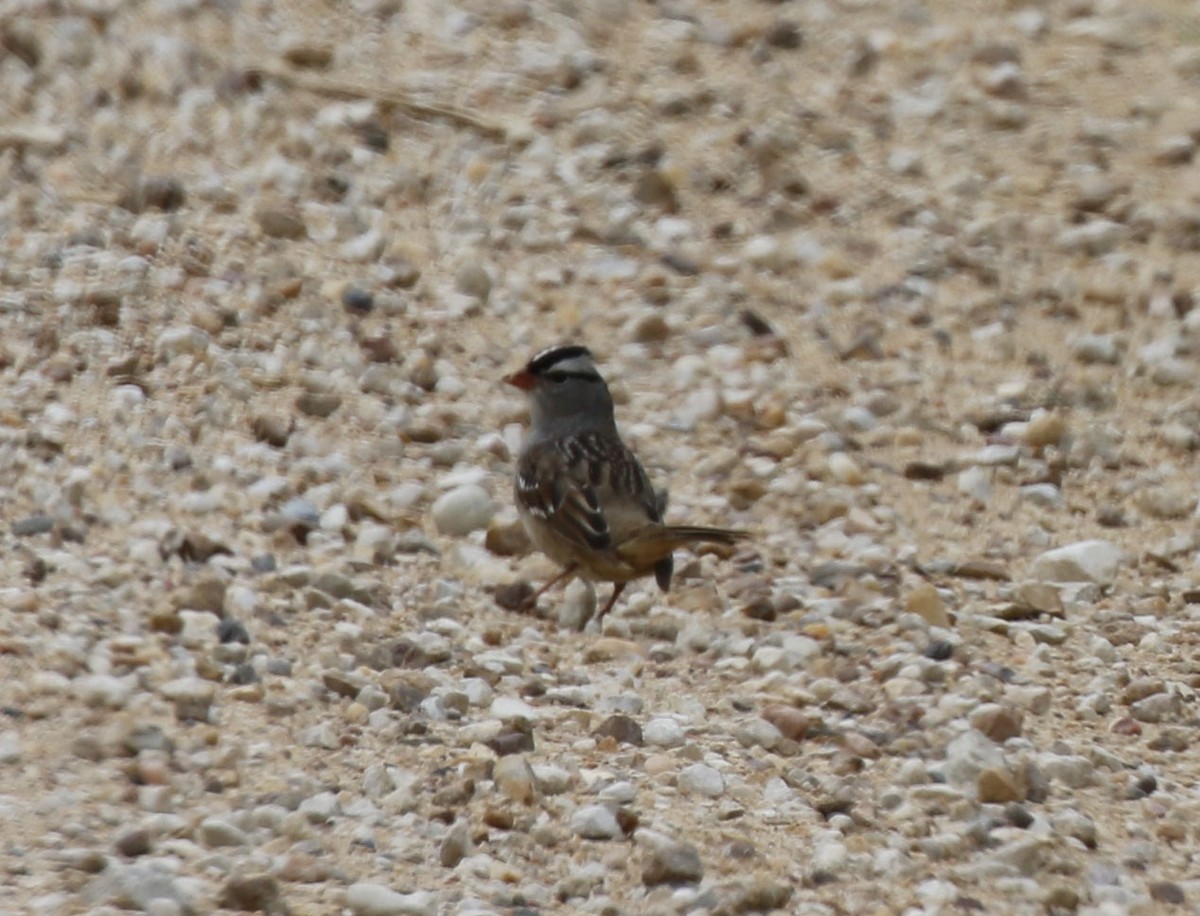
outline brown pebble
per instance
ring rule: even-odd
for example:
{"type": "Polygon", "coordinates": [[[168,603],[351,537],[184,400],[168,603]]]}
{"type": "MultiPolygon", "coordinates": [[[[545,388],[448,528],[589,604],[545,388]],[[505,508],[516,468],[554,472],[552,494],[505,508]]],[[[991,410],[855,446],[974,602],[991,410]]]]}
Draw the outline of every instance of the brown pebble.
{"type": "Polygon", "coordinates": [[[291,240],[304,239],[307,235],[307,228],[300,213],[295,210],[276,207],[265,207],[256,214],[257,221],[262,232],[269,237],[291,240]]]}
{"type": "Polygon", "coordinates": [[[295,404],[298,410],[307,416],[323,419],[328,417],[338,410],[342,403],[341,396],[331,392],[304,392],[297,397],[295,404]]]}
{"type": "Polygon", "coordinates": [[[251,430],[257,440],[268,444],[276,448],[281,448],[286,445],[292,431],[294,422],[291,418],[276,414],[258,414],[251,420],[251,430]]]}
{"type": "Polygon", "coordinates": [[[1009,581],[1011,576],[1006,566],[1000,562],[983,559],[972,559],[954,565],[951,571],[953,575],[965,578],[995,581],[1009,581]]]}
{"type": "Polygon", "coordinates": [[[1186,901],[1185,891],[1176,883],[1169,881],[1155,881],[1148,884],[1148,888],[1151,897],[1154,901],[1174,905],[1183,905],[1186,901]]]}
{"type": "Polygon", "coordinates": [[[497,605],[506,610],[513,611],[523,610],[534,593],[534,589],[529,582],[522,580],[513,583],[497,586],[493,592],[493,597],[497,605]]]}
{"type": "Polygon", "coordinates": [[[141,213],[148,209],[155,209],[165,211],[173,211],[182,206],[187,199],[182,183],[174,177],[149,177],[141,180],[134,186],[125,192],[118,201],[118,206],[134,213],[141,213]]]}
{"type": "Polygon", "coordinates": [[[1118,719],[1112,723],[1109,729],[1112,733],[1126,736],[1135,737],[1140,736],[1143,730],[1142,725],[1131,717],[1126,716],[1118,719]]]}
{"type": "Polygon", "coordinates": [[[153,612],[149,617],[148,624],[150,631],[170,635],[178,634],[182,629],[183,623],[177,609],[171,608],[153,612]]]}
{"type": "Polygon", "coordinates": [[[636,721],[626,715],[614,714],[602,722],[598,728],[593,731],[592,736],[598,738],[610,737],[619,743],[639,747],[643,745],[643,737],[641,728],[636,721]]]}
{"type": "Polygon", "coordinates": [[[493,522],[488,528],[485,539],[485,547],[491,552],[499,556],[520,556],[530,551],[531,543],[523,524],[519,520],[509,523],[493,522]]]}
{"type": "Polygon", "coordinates": [[[1022,733],[1023,717],[1022,713],[1014,708],[997,704],[986,704],[973,712],[970,718],[971,725],[990,739],[998,743],[1002,743],[1010,738],[1018,736],[1022,733]]]}
{"type": "Polygon", "coordinates": [[[783,704],[772,704],[765,707],[761,714],[762,718],[776,727],[786,738],[796,741],[803,740],[810,726],[810,722],[807,716],[797,708],[783,704]]]}
{"type": "Polygon", "coordinates": [[[1167,689],[1164,680],[1157,678],[1149,677],[1147,678],[1139,678],[1131,682],[1122,690],[1120,699],[1123,704],[1130,705],[1154,695],[1162,693],[1167,689]]]}
{"type": "Polygon", "coordinates": [[[510,830],[514,827],[515,820],[513,812],[509,809],[505,807],[490,806],[484,809],[483,818],[484,824],[495,829],[506,830],[510,830]]]}
{"type": "Polygon", "coordinates": [[[994,768],[987,768],[980,772],[977,781],[977,789],[979,801],[986,804],[1004,804],[1024,800],[1024,795],[1014,777],[1006,770],[994,768]]]}
{"type": "Polygon", "coordinates": [[[905,596],[904,605],[906,611],[917,614],[931,626],[949,628],[951,623],[939,591],[931,583],[920,583],[905,596]]]}
{"type": "Polygon", "coordinates": [[[315,43],[305,41],[294,44],[286,48],[283,53],[284,60],[294,67],[308,69],[326,69],[331,65],[334,55],[333,45],[321,42],[315,43]]]}
{"type": "Polygon", "coordinates": [[[249,875],[235,875],[229,878],[222,891],[221,905],[238,910],[254,912],[265,912],[274,909],[278,903],[280,892],[278,880],[273,876],[265,874],[253,874],[249,875]]]}
{"type": "Polygon", "coordinates": [[[152,847],[151,835],[145,828],[135,828],[120,835],[114,845],[118,852],[127,857],[136,857],[145,855],[151,851],[152,847]]]}
{"type": "Polygon", "coordinates": [[[796,50],[802,46],[804,38],[803,30],[797,23],[790,20],[781,19],[774,22],[769,26],[764,36],[766,43],[773,47],[785,50],[796,50]]]}
{"type": "Polygon", "coordinates": [[[515,729],[507,731],[503,731],[487,742],[488,747],[501,757],[514,754],[529,752],[534,750],[534,741],[532,733],[524,730],[515,729]]]}
{"type": "Polygon", "coordinates": [[[905,478],[911,480],[939,481],[945,477],[948,472],[947,466],[920,460],[909,461],[905,466],[903,473],[905,478]]]}
{"type": "Polygon", "coordinates": [[[398,361],[400,355],[399,348],[390,334],[379,334],[366,337],[360,340],[360,346],[365,357],[372,363],[393,363],[398,361]]]}

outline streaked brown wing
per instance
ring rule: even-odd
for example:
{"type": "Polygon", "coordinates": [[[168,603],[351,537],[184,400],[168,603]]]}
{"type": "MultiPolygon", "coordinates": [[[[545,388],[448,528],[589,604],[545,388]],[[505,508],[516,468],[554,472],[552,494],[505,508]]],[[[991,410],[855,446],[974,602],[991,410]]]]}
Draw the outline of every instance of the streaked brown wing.
{"type": "Polygon", "coordinates": [[[612,545],[611,533],[595,488],[589,478],[587,465],[562,461],[562,452],[554,454],[557,443],[548,443],[543,446],[531,448],[520,459],[515,485],[517,497],[533,516],[549,521],[562,537],[595,550],[604,550],[612,545]]]}
{"type": "Polygon", "coordinates": [[[612,524],[617,524],[619,538],[632,527],[640,529],[645,522],[660,522],[663,500],[653,489],[644,469],[620,439],[604,432],[594,431],[534,445],[523,455],[518,467],[517,484],[518,496],[534,515],[552,522],[561,535],[577,543],[598,551],[614,546],[612,524]]]}

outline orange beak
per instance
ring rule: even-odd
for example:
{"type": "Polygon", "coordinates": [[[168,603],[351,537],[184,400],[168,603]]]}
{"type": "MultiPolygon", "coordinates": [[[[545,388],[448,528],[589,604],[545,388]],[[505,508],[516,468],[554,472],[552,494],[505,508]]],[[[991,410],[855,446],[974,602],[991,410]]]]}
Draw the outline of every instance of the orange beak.
{"type": "Polygon", "coordinates": [[[526,369],[522,369],[503,378],[504,382],[524,391],[530,390],[534,387],[536,382],[534,376],[526,369]]]}

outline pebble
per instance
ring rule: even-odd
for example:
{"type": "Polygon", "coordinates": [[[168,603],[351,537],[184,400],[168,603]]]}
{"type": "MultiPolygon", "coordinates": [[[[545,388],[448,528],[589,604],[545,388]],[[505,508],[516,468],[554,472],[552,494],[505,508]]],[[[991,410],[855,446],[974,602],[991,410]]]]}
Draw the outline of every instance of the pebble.
{"type": "Polygon", "coordinates": [[[665,884],[694,884],[704,880],[704,867],[698,850],[693,844],[664,838],[646,839],[639,833],[639,843],[645,847],[641,875],[642,883],[649,888],[665,884]]]}
{"type": "Polygon", "coordinates": [[[620,838],[624,835],[614,812],[605,805],[594,804],[579,807],[571,814],[570,825],[572,832],[584,839],[597,840],[608,840],[620,838]]]}
{"type": "Polygon", "coordinates": [[[676,719],[668,717],[657,717],[648,721],[642,729],[642,736],[645,744],[652,747],[672,748],[681,746],[685,740],[684,730],[676,719]]]}
{"type": "Polygon", "coordinates": [[[524,804],[532,804],[539,784],[529,763],[524,755],[516,754],[499,758],[494,765],[493,778],[498,789],[511,800],[524,804]]]}
{"type": "Polygon", "coordinates": [[[719,771],[704,764],[696,763],[683,768],[680,772],[678,778],[678,787],[685,793],[698,795],[710,798],[720,797],[725,792],[725,784],[724,779],[719,771]]]}
{"type": "Polygon", "coordinates": [[[186,677],[167,682],[160,687],[160,694],[174,704],[176,717],[182,721],[188,720],[207,721],[215,694],[215,687],[212,682],[195,677],[186,677]]]}
{"type": "Polygon", "coordinates": [[[772,704],[765,707],[762,712],[762,718],[778,729],[782,736],[794,741],[799,741],[804,739],[811,725],[809,718],[798,708],[776,704],[772,704]]]}
{"type": "Polygon", "coordinates": [[[468,824],[464,821],[458,821],[447,832],[439,848],[439,861],[445,868],[454,868],[470,853],[471,845],[468,829],[468,824]]]}
{"type": "Polygon", "coordinates": [[[1124,553],[1116,544],[1101,540],[1087,540],[1066,545],[1043,553],[1034,560],[1030,570],[1031,579],[1053,582],[1089,582],[1103,586],[1111,586],[1124,559],[1124,553]]]}
{"type": "Polygon", "coordinates": [[[281,890],[279,882],[273,875],[259,873],[233,875],[226,881],[221,894],[221,906],[243,911],[270,913],[280,908],[281,890]]]}
{"type": "Polygon", "coordinates": [[[486,529],[497,509],[488,492],[478,485],[469,484],[457,487],[444,494],[435,501],[432,507],[432,515],[434,523],[440,533],[450,536],[462,536],[476,530],[486,529]]]}
{"type": "Polygon", "coordinates": [[[432,893],[420,891],[409,893],[401,893],[379,884],[361,882],[350,885],[346,890],[345,903],[354,916],[435,916],[438,904],[437,897],[432,893]]]}
{"type": "Polygon", "coordinates": [[[929,583],[921,583],[915,587],[904,597],[904,609],[909,612],[917,614],[931,626],[949,628],[951,624],[940,593],[936,587],[929,583]]]}
{"type": "Polygon", "coordinates": [[[206,817],[196,829],[196,838],[206,846],[244,846],[250,841],[244,832],[227,821],[217,817],[206,817]]]}

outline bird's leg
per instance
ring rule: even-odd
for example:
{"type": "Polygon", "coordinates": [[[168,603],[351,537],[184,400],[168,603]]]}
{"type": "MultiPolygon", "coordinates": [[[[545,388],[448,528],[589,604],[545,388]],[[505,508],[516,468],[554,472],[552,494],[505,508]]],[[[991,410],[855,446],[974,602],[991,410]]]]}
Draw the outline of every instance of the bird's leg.
{"type": "Polygon", "coordinates": [[[554,586],[571,576],[575,574],[578,568],[576,564],[571,564],[564,569],[562,573],[550,580],[539,589],[521,603],[519,610],[526,612],[533,610],[541,596],[554,586]]]}
{"type": "Polygon", "coordinates": [[[594,619],[598,622],[602,620],[607,613],[611,610],[626,587],[628,582],[616,582],[614,586],[613,592],[610,598],[594,619]]]}

